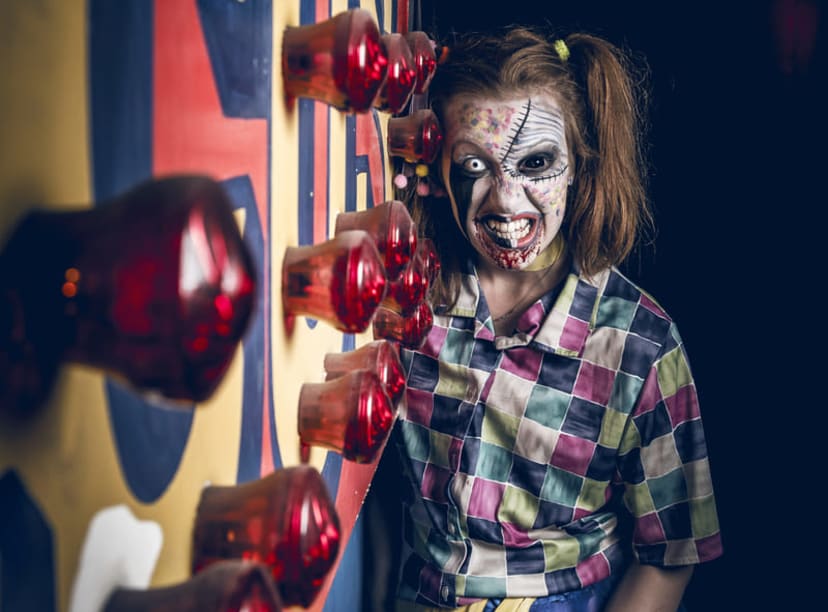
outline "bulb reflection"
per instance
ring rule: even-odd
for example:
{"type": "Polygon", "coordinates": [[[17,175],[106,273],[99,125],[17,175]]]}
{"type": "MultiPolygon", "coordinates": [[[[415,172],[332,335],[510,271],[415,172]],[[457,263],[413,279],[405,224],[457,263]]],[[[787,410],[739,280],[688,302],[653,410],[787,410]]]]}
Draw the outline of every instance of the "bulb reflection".
{"type": "Polygon", "coordinates": [[[32,211],[21,221],[0,256],[5,298],[0,313],[0,400],[21,407],[36,405],[47,395],[60,362],[71,361],[104,370],[140,391],[153,392],[173,401],[200,402],[211,396],[228,368],[253,312],[256,283],[252,260],[234,219],[232,204],[220,184],[205,176],[172,176],[144,182],[114,200],[95,207],[69,211],[32,211]]]}
{"type": "Polygon", "coordinates": [[[383,338],[396,341],[408,348],[419,348],[423,343],[433,324],[433,312],[427,301],[422,301],[410,316],[404,316],[390,309],[381,306],[377,309],[372,326],[374,339],[383,338]]]}
{"type": "Polygon", "coordinates": [[[434,112],[430,109],[418,109],[406,116],[389,118],[387,142],[389,155],[402,158],[409,163],[416,163],[420,162],[428,164],[433,163],[439,152],[443,137],[441,128],[434,112]]]}
{"type": "Polygon", "coordinates": [[[192,573],[199,573],[218,561],[230,559],[241,559],[265,564],[269,568],[285,606],[298,605],[306,607],[313,601],[337,556],[340,542],[340,527],[335,508],[320,474],[311,466],[300,465],[277,470],[264,478],[235,486],[207,486],[202,492],[197,510],[193,538],[192,573]]]}
{"type": "Polygon", "coordinates": [[[332,380],[355,370],[364,369],[372,371],[378,376],[386,391],[392,404],[396,405],[402,397],[405,387],[405,376],[396,346],[390,341],[382,339],[367,343],[359,348],[352,351],[339,353],[327,353],[324,357],[323,366],[326,372],[326,380],[332,380]]]}
{"type": "Polygon", "coordinates": [[[373,239],[382,257],[388,280],[393,282],[416,251],[417,235],[414,223],[405,205],[398,200],[391,200],[362,211],[340,213],[335,218],[335,236],[345,231],[358,230],[366,231],[373,239]]]}
{"type": "Polygon", "coordinates": [[[340,453],[344,458],[359,463],[369,463],[381,447],[390,429],[394,413],[391,402],[384,386],[375,372],[363,368],[322,383],[304,383],[301,388],[299,402],[298,430],[301,442],[306,445],[322,447],[340,453]]]}
{"type": "Polygon", "coordinates": [[[366,112],[371,108],[387,76],[388,64],[388,55],[377,25],[370,13],[362,9],[352,9],[336,15],[325,21],[315,24],[287,27],[283,33],[282,71],[285,94],[290,98],[304,97],[320,101],[346,112],[366,112]]]}
{"type": "Polygon", "coordinates": [[[286,316],[305,315],[321,319],[343,332],[352,333],[365,331],[370,324],[371,319],[386,293],[387,279],[382,259],[372,238],[363,230],[352,230],[339,233],[324,243],[300,247],[288,247],[285,252],[282,269],[282,301],[286,316]]]}
{"type": "Polygon", "coordinates": [[[102,612],[279,612],[282,608],[280,597],[269,571],[263,564],[237,560],[219,561],[187,581],[169,586],[146,589],[118,588],[111,594],[104,607],[102,612]]]}
{"type": "Polygon", "coordinates": [[[375,108],[396,114],[403,110],[413,94],[416,85],[417,73],[413,56],[406,40],[401,34],[389,33],[381,36],[387,50],[389,63],[387,77],[375,102],[375,108]]]}
{"type": "Polygon", "coordinates": [[[426,92],[437,67],[437,61],[434,44],[425,32],[419,31],[413,31],[404,35],[414,57],[414,62],[417,69],[417,83],[415,89],[415,94],[421,94],[426,92]]]}

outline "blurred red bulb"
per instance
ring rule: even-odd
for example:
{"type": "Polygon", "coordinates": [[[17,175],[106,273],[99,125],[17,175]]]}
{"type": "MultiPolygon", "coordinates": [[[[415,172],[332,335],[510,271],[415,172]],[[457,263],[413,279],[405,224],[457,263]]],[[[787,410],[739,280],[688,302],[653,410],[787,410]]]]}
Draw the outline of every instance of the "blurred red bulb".
{"type": "Polygon", "coordinates": [[[340,232],[331,239],[320,244],[298,247],[288,247],[285,252],[282,269],[282,295],[283,307],[286,315],[305,315],[324,320],[339,330],[348,333],[362,332],[367,329],[375,310],[385,296],[387,281],[385,268],[374,241],[367,232],[360,229],[340,232]]]}
{"type": "Polygon", "coordinates": [[[377,309],[372,326],[374,339],[383,338],[396,341],[408,348],[420,348],[433,325],[433,312],[427,301],[422,301],[410,316],[404,316],[388,308],[382,306],[377,309]]]}
{"type": "Polygon", "coordinates": [[[327,353],[324,357],[323,366],[326,372],[326,381],[338,378],[350,372],[361,369],[366,369],[374,372],[378,376],[394,406],[401,399],[405,389],[405,376],[396,346],[389,341],[382,339],[370,342],[353,351],[338,353],[327,353]]]}
{"type": "Polygon", "coordinates": [[[377,25],[370,13],[362,9],[352,9],[336,15],[320,23],[302,26],[288,26],[284,31],[282,52],[283,84],[287,96],[310,98],[326,103],[342,111],[364,112],[370,110],[386,78],[388,67],[388,55],[377,25]]]}
{"type": "Polygon", "coordinates": [[[255,275],[251,257],[237,226],[228,196],[217,182],[203,176],[177,176],[145,182],[111,202],[97,208],[68,211],[32,211],[21,221],[0,257],[4,299],[0,311],[0,399],[19,408],[30,407],[44,399],[52,385],[59,363],[66,360],[101,368],[139,390],[154,391],[172,400],[203,401],[209,397],[223,378],[251,316],[255,297],[255,275]]]}
{"type": "Polygon", "coordinates": [[[420,255],[419,244],[417,250],[397,279],[390,283],[385,297],[381,305],[405,316],[410,315],[418,306],[421,301],[425,298],[429,285],[426,266],[426,260],[420,255]]]}
{"type": "Polygon", "coordinates": [[[435,114],[431,109],[419,109],[406,116],[389,118],[387,142],[389,155],[402,158],[409,163],[432,163],[438,155],[443,138],[442,132],[435,114]]]}
{"type": "Polygon", "coordinates": [[[338,235],[343,231],[360,230],[368,232],[382,255],[388,281],[394,281],[416,251],[417,235],[414,223],[405,205],[398,200],[391,200],[362,211],[341,213],[336,216],[334,234],[338,235]]]}
{"type": "Polygon", "coordinates": [[[313,601],[337,557],[340,540],[339,520],[324,481],[316,469],[310,466],[301,465],[278,470],[261,479],[236,486],[208,486],[203,489],[197,509],[194,530],[192,568],[195,575],[220,560],[239,559],[263,563],[268,566],[279,591],[284,606],[300,605],[306,607],[313,601]]]}
{"type": "Polygon", "coordinates": [[[344,458],[359,463],[371,462],[387,437],[394,415],[391,402],[383,384],[375,372],[365,369],[350,372],[338,378],[319,383],[304,383],[301,387],[298,412],[298,434],[303,445],[327,448],[341,454],[344,458]]]}
{"type": "Polygon", "coordinates": [[[184,582],[164,587],[146,589],[118,588],[110,595],[102,612],[278,612],[282,610],[281,600],[268,568],[263,564],[239,560],[218,561],[202,572],[184,582]]]}
{"type": "Polygon", "coordinates": [[[388,111],[395,114],[401,112],[405,107],[413,94],[416,84],[417,72],[412,53],[403,35],[395,33],[381,35],[388,53],[388,71],[386,80],[374,104],[379,110],[388,111]]]}
{"type": "Polygon", "coordinates": [[[405,38],[414,57],[414,62],[417,69],[417,82],[415,88],[415,94],[422,94],[426,91],[435,72],[437,67],[437,60],[435,50],[435,45],[425,32],[419,31],[413,31],[405,34],[405,38]]]}
{"type": "Polygon", "coordinates": [[[419,237],[418,242],[417,255],[423,259],[429,287],[434,283],[441,269],[441,263],[437,252],[435,243],[430,238],[424,237],[419,237]]]}

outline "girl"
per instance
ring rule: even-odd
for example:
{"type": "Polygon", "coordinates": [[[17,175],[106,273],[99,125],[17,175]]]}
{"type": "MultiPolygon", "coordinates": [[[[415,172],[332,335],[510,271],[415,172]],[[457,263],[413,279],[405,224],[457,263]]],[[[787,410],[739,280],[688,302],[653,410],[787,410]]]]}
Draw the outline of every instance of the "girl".
{"type": "Polygon", "coordinates": [[[397,609],[536,610],[677,610],[694,565],[720,556],[721,544],[704,436],[695,388],[679,332],[662,307],[615,268],[627,257],[648,220],[634,85],[620,51],[604,39],[580,33],[557,39],[518,27],[499,37],[468,36],[450,47],[427,92],[445,133],[441,154],[430,171],[432,196],[410,198],[410,208],[423,234],[434,240],[443,266],[430,294],[436,323],[419,350],[402,350],[409,389],[392,437],[399,448],[406,483],[397,609]]]}

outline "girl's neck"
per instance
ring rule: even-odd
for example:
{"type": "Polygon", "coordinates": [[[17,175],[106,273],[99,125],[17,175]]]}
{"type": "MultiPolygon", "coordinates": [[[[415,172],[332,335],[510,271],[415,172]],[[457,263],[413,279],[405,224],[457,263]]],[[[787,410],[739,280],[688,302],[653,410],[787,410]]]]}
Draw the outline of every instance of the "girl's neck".
{"type": "Polygon", "coordinates": [[[505,270],[485,261],[478,261],[477,266],[478,278],[498,335],[510,334],[523,313],[542,296],[556,288],[567,273],[569,266],[569,254],[566,250],[556,261],[546,268],[528,271],[520,270],[505,270]]]}

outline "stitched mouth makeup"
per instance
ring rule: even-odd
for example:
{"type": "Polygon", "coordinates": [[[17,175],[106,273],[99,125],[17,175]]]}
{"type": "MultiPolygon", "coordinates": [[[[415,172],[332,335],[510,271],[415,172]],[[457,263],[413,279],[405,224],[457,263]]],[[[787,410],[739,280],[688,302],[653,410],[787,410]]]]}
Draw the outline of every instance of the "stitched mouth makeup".
{"type": "Polygon", "coordinates": [[[543,244],[544,230],[541,215],[532,213],[522,213],[522,214],[507,216],[491,214],[485,215],[475,220],[473,230],[479,243],[493,260],[503,267],[508,268],[518,267],[536,256],[543,244]]]}

